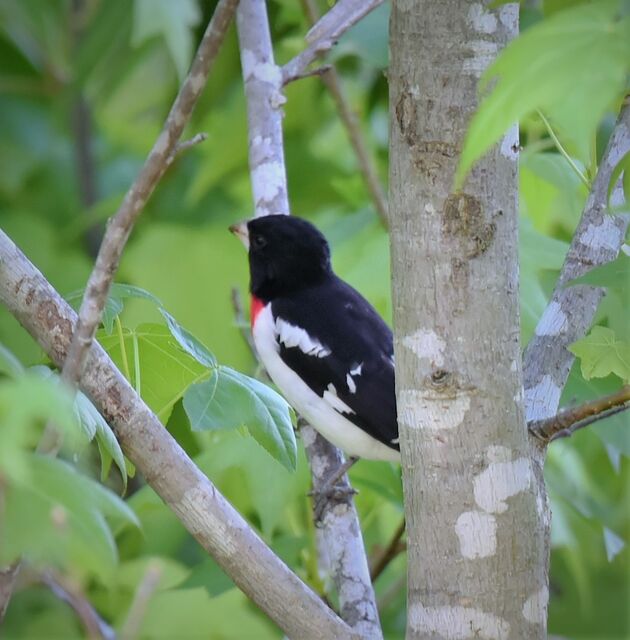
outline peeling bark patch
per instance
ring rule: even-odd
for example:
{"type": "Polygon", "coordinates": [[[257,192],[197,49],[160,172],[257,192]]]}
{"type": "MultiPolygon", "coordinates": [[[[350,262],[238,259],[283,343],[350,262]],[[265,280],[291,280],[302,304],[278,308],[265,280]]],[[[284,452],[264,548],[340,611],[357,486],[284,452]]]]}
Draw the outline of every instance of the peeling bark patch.
{"type": "Polygon", "coordinates": [[[403,339],[403,345],[411,350],[420,359],[427,359],[434,366],[442,366],[444,363],[444,350],[446,346],[445,342],[433,330],[421,329],[403,339]]]}
{"type": "Polygon", "coordinates": [[[547,418],[555,415],[559,402],[561,394],[561,390],[550,374],[543,376],[539,383],[525,390],[525,412],[527,421],[539,420],[547,418]]]}
{"type": "Polygon", "coordinates": [[[525,491],[531,485],[532,475],[530,460],[523,457],[510,462],[491,462],[486,469],[474,478],[474,496],[478,506],[488,513],[504,513],[508,508],[507,499],[525,491]]]}
{"type": "Polygon", "coordinates": [[[485,71],[496,58],[498,51],[498,47],[497,43],[487,40],[473,40],[468,43],[468,49],[464,52],[465,58],[463,62],[463,72],[478,77],[485,71]]]}
{"type": "Polygon", "coordinates": [[[61,315],[57,306],[53,300],[46,299],[36,306],[35,315],[37,323],[45,328],[51,338],[51,345],[62,358],[65,358],[65,351],[67,344],[73,332],[73,324],[69,319],[61,315]],[[59,343],[60,339],[64,341],[64,345],[59,343]]]}
{"type": "Polygon", "coordinates": [[[566,315],[563,311],[561,305],[556,301],[551,301],[548,305],[539,321],[535,331],[536,335],[541,336],[557,336],[566,331],[568,327],[568,320],[566,315]]]}
{"type": "Polygon", "coordinates": [[[592,251],[601,251],[601,250],[613,252],[616,254],[622,242],[623,236],[623,229],[617,226],[613,217],[609,215],[604,215],[599,224],[591,223],[586,229],[580,238],[580,243],[588,248],[592,251]]]}
{"type": "Polygon", "coordinates": [[[542,625],[546,625],[549,594],[548,587],[545,585],[527,599],[523,606],[522,613],[526,620],[533,624],[542,625]]]}
{"type": "Polygon", "coordinates": [[[463,556],[469,559],[474,559],[492,556],[496,553],[497,543],[496,533],[497,531],[497,524],[495,516],[479,511],[469,511],[461,514],[457,520],[455,526],[455,531],[458,537],[460,545],[460,551],[463,556]]]}
{"type": "Polygon", "coordinates": [[[481,33],[491,34],[495,32],[497,27],[497,18],[480,3],[475,3],[471,5],[468,14],[468,19],[474,30],[481,33]]]}
{"type": "Polygon", "coordinates": [[[415,390],[402,390],[399,395],[400,405],[399,409],[401,421],[409,427],[433,430],[452,429],[457,427],[463,422],[470,405],[470,395],[466,392],[456,392],[448,395],[431,390],[427,389],[421,391],[415,390]]]}
{"type": "Polygon", "coordinates": [[[459,238],[462,247],[462,251],[467,258],[474,258],[484,253],[492,243],[496,232],[496,226],[494,222],[486,223],[484,218],[480,201],[473,196],[463,193],[457,193],[449,195],[445,200],[442,219],[442,227],[445,234],[459,238]]]}
{"type": "Polygon", "coordinates": [[[271,161],[269,162],[264,162],[256,167],[252,173],[252,182],[254,185],[254,192],[260,195],[260,200],[268,202],[274,199],[282,189],[285,183],[284,176],[284,169],[282,163],[271,161]]]}
{"type": "Polygon", "coordinates": [[[188,522],[194,522],[195,526],[189,530],[194,535],[202,535],[207,536],[210,531],[214,532],[217,539],[221,541],[221,547],[227,557],[233,555],[237,552],[237,548],[231,538],[228,523],[221,518],[216,517],[213,511],[207,503],[209,498],[206,490],[202,485],[198,485],[185,492],[180,501],[180,509],[184,512],[196,514],[194,518],[187,517],[188,522]]]}
{"type": "Polygon", "coordinates": [[[256,79],[273,85],[279,87],[282,82],[282,73],[280,67],[272,63],[266,62],[258,59],[255,53],[245,48],[242,52],[242,58],[243,76],[246,81],[253,76],[256,79]]]}
{"type": "Polygon", "coordinates": [[[395,111],[396,119],[402,136],[409,146],[413,146],[416,142],[417,134],[417,99],[409,89],[406,84],[402,90],[399,98],[396,104],[395,111]]]}
{"type": "Polygon", "coordinates": [[[505,620],[495,615],[470,607],[454,607],[450,606],[436,607],[425,607],[420,603],[411,604],[409,612],[409,624],[416,633],[434,634],[447,640],[465,640],[471,638],[482,638],[492,640],[507,640],[510,632],[510,624],[505,620]]]}

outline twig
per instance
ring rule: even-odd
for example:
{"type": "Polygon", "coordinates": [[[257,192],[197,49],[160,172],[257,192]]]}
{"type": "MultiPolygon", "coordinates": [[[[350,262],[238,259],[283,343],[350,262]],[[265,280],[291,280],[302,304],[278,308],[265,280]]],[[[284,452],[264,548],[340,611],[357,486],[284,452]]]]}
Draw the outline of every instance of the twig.
{"type": "Polygon", "coordinates": [[[306,35],[307,47],[303,51],[288,62],[282,68],[283,84],[300,77],[312,62],[318,57],[330,50],[344,33],[371,11],[381,4],[385,0],[340,0],[321,18],[317,22],[306,35]]]}
{"type": "Polygon", "coordinates": [[[561,412],[552,418],[535,422],[528,425],[530,433],[546,443],[561,437],[568,437],[578,430],[605,418],[630,408],[630,385],[625,385],[618,392],[583,404],[579,406],[561,412]]]}
{"type": "Polygon", "coordinates": [[[334,67],[330,64],[326,64],[303,72],[295,76],[288,78],[283,78],[283,84],[285,85],[298,80],[316,76],[324,76],[334,67]]]}
{"type": "Polygon", "coordinates": [[[254,359],[258,362],[258,358],[253,340],[245,314],[240,290],[236,287],[232,287],[231,292],[231,300],[234,313],[234,321],[236,326],[239,330],[243,339],[247,345],[254,359]]]}
{"type": "Polygon", "coordinates": [[[405,531],[406,525],[404,517],[401,523],[394,533],[388,545],[371,564],[371,571],[370,573],[372,582],[375,582],[392,560],[398,555],[406,549],[406,545],[400,542],[405,531]]]}
{"type": "Polygon", "coordinates": [[[176,156],[192,147],[197,145],[203,142],[208,138],[208,133],[200,132],[191,138],[185,141],[178,142],[169,158],[169,165],[173,161],[176,156]]]}
{"type": "Polygon", "coordinates": [[[220,0],[198,48],[190,70],[175,100],[160,134],[153,146],[139,174],[129,190],[115,216],[111,219],[100,247],[94,268],[89,278],[79,313],[79,319],[62,372],[62,379],[72,385],[76,384],[80,377],[85,359],[101,317],[113,278],[117,270],[121,255],[135,222],[166,169],[177,144],[204,87],[210,70],[234,13],[238,0],[220,0]]]}
{"type": "MultiPolygon", "coordinates": [[[[329,91],[337,107],[339,115],[347,130],[353,148],[355,152],[364,181],[374,203],[376,211],[380,218],[383,225],[387,228],[388,224],[388,207],[387,200],[379,179],[377,171],[367,147],[357,116],[344,93],[340,77],[335,68],[331,66],[329,72],[322,76],[322,80],[329,91]]],[[[316,6],[314,0],[303,0],[303,7],[309,21],[315,23],[318,17],[316,6]]]]}
{"type": "MultiPolygon", "coordinates": [[[[289,214],[282,131],[282,74],[274,61],[265,0],[249,0],[240,5],[236,15],[248,113],[249,161],[256,217],[274,213],[289,214]]],[[[325,510],[323,526],[316,531],[319,551],[326,550],[325,558],[320,552],[320,564],[329,568],[338,590],[342,618],[362,637],[376,640],[382,637],[374,593],[369,577],[369,571],[357,515],[351,500],[325,510]]],[[[315,488],[322,477],[339,466],[342,455],[309,426],[302,430],[315,488]]],[[[348,6],[348,0],[343,0],[335,6],[348,6]]],[[[301,74],[306,65],[296,71],[301,74]]],[[[322,631],[319,637],[329,637],[322,631]]],[[[360,0],[360,4],[371,4],[360,0]]]]}
{"type": "MultiPolygon", "coordinates": [[[[604,288],[585,285],[567,286],[569,282],[594,267],[614,260],[624,240],[629,217],[622,215],[613,216],[607,212],[609,183],[614,169],[618,162],[630,148],[630,105],[626,103],[622,109],[593,183],[579,223],[573,238],[549,304],[538,323],[534,336],[528,345],[523,360],[526,420],[529,424],[555,417],[562,391],[574,360],[573,354],[567,349],[568,345],[582,338],[590,326],[604,292],[604,288]]],[[[619,182],[614,188],[610,200],[613,207],[624,203],[623,190],[619,182]]],[[[537,444],[541,442],[536,436],[532,436],[537,444]]]]}
{"type": "Polygon", "coordinates": [[[163,573],[161,566],[157,561],[153,561],[148,564],[145,574],[138,585],[132,602],[125,621],[120,632],[120,640],[133,640],[137,637],[146,614],[148,604],[158,586],[163,573]]]}
{"type": "Polygon", "coordinates": [[[116,635],[112,627],[104,621],[83,593],[60,574],[52,569],[49,569],[35,574],[35,578],[51,590],[57,598],[65,602],[74,610],[85,629],[87,637],[91,640],[115,640],[116,635]]]}
{"type": "Polygon", "coordinates": [[[13,564],[0,568],[0,624],[1,624],[9,604],[17,579],[20,568],[20,562],[16,560],[13,564]]]}
{"type": "MultiPolygon", "coordinates": [[[[80,386],[114,430],[125,453],[155,492],[159,495],[187,529],[249,598],[290,637],[305,640],[319,640],[323,637],[356,640],[357,635],[339,618],[281,561],[190,459],[134,390],[100,346],[94,341],[89,349],[80,386]]],[[[5,234],[0,229],[0,300],[38,342],[57,366],[64,362],[78,316],[5,234]]]]}

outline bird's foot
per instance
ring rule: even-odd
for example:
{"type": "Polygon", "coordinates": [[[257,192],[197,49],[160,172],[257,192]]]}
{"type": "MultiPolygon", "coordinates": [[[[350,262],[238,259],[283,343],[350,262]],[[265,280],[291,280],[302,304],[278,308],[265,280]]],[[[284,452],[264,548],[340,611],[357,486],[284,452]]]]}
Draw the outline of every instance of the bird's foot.
{"type": "Polygon", "coordinates": [[[312,490],[308,495],[313,497],[313,506],[314,520],[316,524],[322,523],[324,512],[327,506],[347,502],[358,492],[351,487],[347,480],[342,480],[345,474],[356,462],[358,458],[354,457],[350,457],[334,471],[324,484],[318,488],[312,490]]]}

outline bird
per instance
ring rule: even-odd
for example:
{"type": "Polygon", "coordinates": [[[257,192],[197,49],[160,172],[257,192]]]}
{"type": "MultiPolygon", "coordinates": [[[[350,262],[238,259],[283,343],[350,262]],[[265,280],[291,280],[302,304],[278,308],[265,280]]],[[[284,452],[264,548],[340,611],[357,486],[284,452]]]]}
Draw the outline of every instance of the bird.
{"type": "Polygon", "coordinates": [[[252,337],[259,359],[270,377],[291,406],[323,436],[347,455],[347,461],[328,483],[333,485],[358,458],[396,462],[400,460],[395,391],[395,369],[392,331],[369,302],[355,289],[336,275],[332,269],[330,247],[324,235],[308,220],[288,215],[267,215],[231,225],[229,229],[241,240],[248,252],[250,280],[252,337]]]}

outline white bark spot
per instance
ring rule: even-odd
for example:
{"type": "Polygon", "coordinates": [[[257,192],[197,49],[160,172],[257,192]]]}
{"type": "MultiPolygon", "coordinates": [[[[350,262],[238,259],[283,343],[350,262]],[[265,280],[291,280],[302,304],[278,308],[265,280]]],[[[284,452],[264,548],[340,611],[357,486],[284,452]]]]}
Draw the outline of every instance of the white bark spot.
{"type": "Polygon", "coordinates": [[[509,35],[517,35],[518,29],[518,16],[519,6],[517,3],[503,4],[499,11],[499,19],[501,23],[506,29],[509,35]]]}
{"type": "Polygon", "coordinates": [[[315,441],[317,432],[312,428],[310,429],[300,429],[300,433],[304,446],[304,447],[308,447],[312,445],[315,441]]]}
{"type": "Polygon", "coordinates": [[[403,339],[403,344],[413,352],[421,359],[428,359],[433,366],[442,366],[444,363],[444,350],[446,345],[443,339],[431,330],[421,329],[403,339]]]}
{"type": "Polygon", "coordinates": [[[509,462],[491,462],[486,469],[474,478],[474,496],[478,506],[488,513],[504,513],[508,508],[507,499],[525,491],[531,485],[532,475],[530,460],[523,457],[509,462]]]}
{"type": "Polygon", "coordinates": [[[475,3],[471,5],[468,14],[468,19],[472,27],[477,31],[483,33],[490,34],[495,32],[497,27],[497,20],[494,14],[486,10],[484,6],[480,3],[475,3]]]}
{"type": "Polygon", "coordinates": [[[538,384],[525,390],[525,412],[527,421],[539,420],[547,418],[555,415],[559,402],[561,394],[561,390],[550,375],[548,374],[542,378],[538,384]]]}
{"type": "Polygon", "coordinates": [[[510,371],[515,372],[518,370],[518,364],[517,360],[513,360],[510,367],[510,371]]]}
{"type": "Polygon", "coordinates": [[[170,136],[169,132],[165,130],[161,133],[156,142],[154,148],[154,153],[161,155],[165,153],[168,148],[170,141],[170,136]]]}
{"type": "Polygon", "coordinates": [[[270,62],[259,61],[257,55],[250,50],[244,49],[242,53],[242,64],[244,79],[247,80],[253,77],[258,80],[272,84],[275,86],[280,86],[282,82],[282,73],[280,67],[270,62]]]}
{"type": "Polygon", "coordinates": [[[474,559],[488,557],[496,554],[497,543],[496,534],[497,528],[497,524],[495,516],[479,511],[469,511],[461,514],[457,520],[455,526],[455,530],[459,540],[461,553],[465,558],[474,559]]]}
{"type": "Polygon", "coordinates": [[[432,430],[452,429],[458,427],[463,421],[470,406],[470,396],[466,393],[460,392],[449,398],[429,389],[421,391],[415,390],[401,390],[400,395],[400,404],[399,411],[402,422],[412,428],[420,428],[432,430]]]}
{"type": "Polygon", "coordinates": [[[568,327],[568,321],[567,317],[559,303],[555,301],[551,301],[546,308],[536,327],[535,333],[539,336],[557,336],[564,332],[568,327]]]}
{"type": "Polygon", "coordinates": [[[432,203],[428,202],[430,203],[425,204],[425,205],[424,209],[426,213],[430,215],[434,215],[436,211],[432,203]]]}
{"type": "Polygon", "coordinates": [[[547,611],[549,596],[548,586],[544,585],[527,599],[523,606],[522,613],[526,620],[532,624],[543,625],[546,623],[547,617],[547,611]]]}
{"type": "Polygon", "coordinates": [[[207,535],[208,530],[214,532],[215,539],[219,540],[224,553],[229,556],[238,553],[237,546],[231,538],[230,528],[230,524],[225,522],[222,518],[217,517],[208,503],[211,499],[201,483],[185,492],[180,501],[181,510],[189,514],[194,514],[193,518],[189,518],[190,526],[190,532],[193,534],[202,534],[207,535]]]}
{"type": "Polygon", "coordinates": [[[494,42],[483,40],[474,40],[469,43],[470,57],[466,58],[463,63],[463,71],[472,75],[480,76],[495,59],[498,51],[498,45],[494,42]]]}
{"type": "Polygon", "coordinates": [[[501,155],[510,160],[517,160],[519,153],[519,130],[518,125],[513,125],[503,138],[500,147],[500,151],[501,155]]]}
{"type": "Polygon", "coordinates": [[[608,215],[604,215],[601,224],[597,225],[593,223],[590,224],[580,238],[580,243],[595,251],[605,250],[617,252],[623,240],[623,233],[621,229],[617,227],[612,216],[608,215]]]}
{"type": "Polygon", "coordinates": [[[413,603],[409,611],[409,623],[414,631],[425,634],[434,634],[446,640],[465,640],[471,638],[482,638],[490,640],[507,640],[510,632],[510,626],[507,621],[495,615],[470,607],[453,606],[433,607],[425,607],[420,603],[413,603]]]}
{"type": "Polygon", "coordinates": [[[285,183],[284,176],[284,169],[282,163],[275,161],[264,162],[255,167],[252,173],[253,192],[257,201],[263,200],[268,202],[272,200],[279,194],[285,183]]]}
{"type": "Polygon", "coordinates": [[[194,92],[197,93],[203,88],[206,79],[203,73],[199,73],[194,76],[192,76],[190,82],[191,82],[191,86],[194,92]]]}

